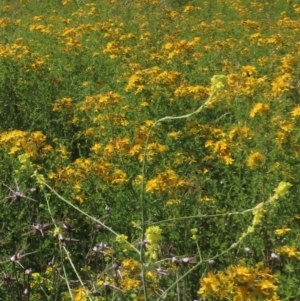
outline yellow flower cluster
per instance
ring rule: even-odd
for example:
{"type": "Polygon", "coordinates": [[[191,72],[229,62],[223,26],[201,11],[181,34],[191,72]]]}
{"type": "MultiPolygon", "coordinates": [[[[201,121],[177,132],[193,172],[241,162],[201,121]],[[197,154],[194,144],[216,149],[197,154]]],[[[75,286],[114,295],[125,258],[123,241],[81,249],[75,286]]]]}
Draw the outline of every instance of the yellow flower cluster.
{"type": "Polygon", "coordinates": [[[46,144],[46,136],[40,131],[28,132],[17,130],[7,132],[2,132],[0,135],[0,147],[8,152],[9,155],[24,153],[30,157],[34,159],[40,156],[42,157],[52,152],[52,147],[46,144]]]}
{"type": "Polygon", "coordinates": [[[179,176],[173,170],[169,169],[164,172],[159,173],[157,176],[150,180],[146,182],[146,191],[150,193],[168,191],[170,194],[174,188],[188,185],[188,183],[184,180],[179,178],[179,176]]]}
{"type": "Polygon", "coordinates": [[[123,290],[127,292],[128,291],[133,290],[139,287],[140,287],[141,282],[140,277],[141,270],[140,263],[133,259],[127,258],[122,261],[122,278],[120,283],[123,290]]]}
{"type": "Polygon", "coordinates": [[[277,283],[277,277],[271,274],[270,270],[268,268],[264,268],[262,264],[258,264],[257,266],[252,268],[244,265],[241,261],[239,265],[231,265],[223,272],[220,271],[215,274],[211,273],[201,279],[200,284],[200,289],[198,292],[203,298],[217,298],[237,301],[246,300],[252,301],[261,300],[278,300],[276,292],[278,288],[277,283]]]}
{"type": "Polygon", "coordinates": [[[299,260],[300,260],[300,252],[298,251],[296,246],[290,246],[284,245],[284,246],[277,248],[276,249],[276,253],[280,255],[287,256],[289,258],[295,258],[299,260]]]}
{"type": "Polygon", "coordinates": [[[224,139],[222,139],[220,140],[215,142],[211,140],[206,141],[205,146],[205,147],[210,148],[212,149],[213,153],[218,155],[222,161],[223,162],[227,165],[231,165],[234,161],[234,160],[232,156],[230,145],[228,140],[224,139]]]}
{"type": "Polygon", "coordinates": [[[158,252],[160,248],[159,243],[162,239],[162,229],[158,226],[152,226],[148,228],[147,229],[145,235],[146,242],[147,242],[146,246],[147,250],[146,255],[148,255],[152,260],[156,260],[158,256],[158,252]]]}
{"type": "Polygon", "coordinates": [[[247,166],[250,166],[248,167],[253,168],[261,165],[265,160],[265,156],[262,154],[258,152],[251,152],[247,159],[247,166]]]}

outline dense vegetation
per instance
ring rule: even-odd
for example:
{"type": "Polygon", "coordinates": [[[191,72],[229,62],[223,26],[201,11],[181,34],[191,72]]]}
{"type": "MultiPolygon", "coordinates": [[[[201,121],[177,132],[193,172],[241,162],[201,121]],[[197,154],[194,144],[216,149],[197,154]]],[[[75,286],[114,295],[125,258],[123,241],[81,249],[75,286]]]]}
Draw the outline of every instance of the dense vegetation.
{"type": "Polygon", "coordinates": [[[299,202],[300,106],[299,102],[300,84],[300,5],[289,1],[277,0],[268,2],[243,0],[190,1],[176,0],[75,0],[2,0],[0,7],[0,159],[1,232],[0,269],[1,273],[0,300],[186,300],[296,300],[300,294],[299,278],[295,277],[300,267],[300,211],[299,202]]]}

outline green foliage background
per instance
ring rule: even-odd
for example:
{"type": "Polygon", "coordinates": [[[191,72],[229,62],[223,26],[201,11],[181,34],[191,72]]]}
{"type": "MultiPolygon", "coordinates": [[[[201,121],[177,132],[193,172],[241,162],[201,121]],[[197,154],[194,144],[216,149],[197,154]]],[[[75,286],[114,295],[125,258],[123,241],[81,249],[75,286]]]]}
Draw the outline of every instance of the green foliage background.
{"type": "MultiPolygon", "coordinates": [[[[192,300],[199,299],[199,280],[232,266],[262,266],[278,277],[277,295],[267,287],[263,300],[295,300],[299,294],[298,278],[292,276],[299,270],[299,222],[298,189],[299,167],[299,56],[300,6],[290,1],[277,0],[263,3],[251,1],[107,1],[54,1],[1,1],[0,14],[0,144],[1,206],[0,219],[2,226],[1,251],[2,271],[1,300],[57,300],[114,299],[139,300],[145,298],[139,272],[133,273],[133,263],[129,264],[130,273],[123,267],[124,278],[115,280],[112,265],[115,261],[125,264],[129,260],[141,261],[139,257],[116,241],[116,233],[125,235],[133,246],[139,246],[146,228],[155,225],[160,226],[162,232],[157,261],[147,260],[149,299],[192,300]],[[278,201],[277,206],[267,211],[254,231],[239,241],[253,221],[252,213],[239,214],[267,201],[281,181],[292,183],[290,193],[278,201]],[[211,78],[217,74],[225,75],[225,88],[211,97],[211,101],[200,113],[185,119],[167,120],[152,128],[155,121],[166,116],[180,116],[194,112],[212,95],[211,78]],[[163,292],[196,263],[202,262],[164,296],[163,292]],[[193,264],[176,266],[171,258],[189,258],[193,264]],[[10,258],[21,250],[25,253],[36,252],[16,262],[10,258]],[[33,174],[42,175],[52,190],[40,186],[33,174]],[[115,234],[94,223],[77,209],[99,220],[115,234]],[[149,141],[145,173],[142,178],[144,154],[147,137],[149,141]],[[93,252],[93,247],[102,243],[107,246],[101,254],[93,252]],[[48,264],[54,257],[57,266],[50,271],[48,264]],[[72,231],[64,231],[64,223],[71,224],[72,231]],[[69,254],[77,271],[77,276],[68,259],[69,254]],[[31,267],[33,274],[28,276],[23,271],[31,267]],[[145,220],[141,222],[141,210],[144,205],[145,220]],[[157,272],[158,268],[166,269],[168,275],[157,272]],[[44,224],[43,235],[36,227],[44,224]],[[193,240],[191,229],[198,230],[193,240]],[[62,234],[70,243],[58,238],[62,234]],[[142,188],[146,193],[141,203],[142,188]],[[100,291],[99,296],[87,292],[100,291]],[[72,203],[76,208],[70,206],[62,198],[72,203]],[[230,246],[240,241],[235,249],[230,246]]],[[[228,287],[222,290],[223,295],[204,296],[213,300],[230,300],[228,287]]],[[[243,300],[237,293],[234,300],[243,300]]]]}

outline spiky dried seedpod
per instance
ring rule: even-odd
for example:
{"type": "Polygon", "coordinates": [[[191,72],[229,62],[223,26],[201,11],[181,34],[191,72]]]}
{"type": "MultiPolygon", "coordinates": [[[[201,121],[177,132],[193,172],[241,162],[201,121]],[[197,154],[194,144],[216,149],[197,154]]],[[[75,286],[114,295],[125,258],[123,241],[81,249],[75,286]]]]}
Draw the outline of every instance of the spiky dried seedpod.
{"type": "Polygon", "coordinates": [[[90,250],[86,256],[86,260],[89,256],[92,256],[96,254],[106,254],[107,249],[108,250],[112,250],[111,249],[106,243],[102,242],[98,243],[100,244],[95,245],[92,249],[93,250],[90,250]]]}
{"type": "MultiPolygon", "coordinates": [[[[29,197],[25,195],[25,192],[21,192],[18,184],[16,178],[15,179],[16,190],[14,190],[10,187],[7,185],[3,183],[3,185],[9,189],[11,193],[12,194],[2,200],[9,199],[11,199],[12,200],[9,205],[16,201],[20,201],[23,198],[36,202],[38,202],[32,198],[29,197]]],[[[31,191],[31,189],[28,190],[31,191]]]]}
{"type": "Polygon", "coordinates": [[[93,247],[92,250],[94,253],[100,253],[101,251],[99,247],[99,245],[98,247],[97,245],[93,247]]]}
{"type": "Polygon", "coordinates": [[[112,276],[113,280],[114,278],[114,283],[116,287],[120,287],[119,279],[120,281],[121,277],[121,276],[118,272],[120,271],[116,271],[112,276]]]}
{"type": "Polygon", "coordinates": [[[163,275],[168,276],[169,274],[168,270],[164,269],[160,267],[156,269],[156,272],[163,275]]]}
{"type": "Polygon", "coordinates": [[[96,289],[93,289],[92,291],[92,295],[95,296],[100,296],[100,292],[96,289]]]}
{"type": "Polygon", "coordinates": [[[105,249],[109,248],[107,244],[103,242],[101,242],[98,244],[98,248],[99,246],[100,251],[104,251],[105,249]]]}
{"type": "Polygon", "coordinates": [[[272,252],[270,256],[272,260],[279,260],[279,255],[275,254],[277,253],[272,252]]]}
{"type": "Polygon", "coordinates": [[[80,240],[72,238],[63,236],[62,234],[59,234],[59,241],[63,243],[73,242],[77,242],[80,240]]]}
{"type": "Polygon", "coordinates": [[[24,266],[20,263],[21,257],[19,253],[16,253],[18,254],[13,254],[15,255],[11,256],[10,261],[13,263],[17,263],[20,267],[24,269],[24,266]]]}
{"type": "Polygon", "coordinates": [[[180,264],[180,262],[174,255],[171,259],[172,263],[173,263],[177,266],[181,265],[180,264]]]}
{"type": "Polygon", "coordinates": [[[21,252],[17,252],[12,256],[9,258],[9,260],[3,262],[9,262],[9,261],[15,264],[15,263],[19,265],[21,268],[25,269],[21,263],[22,262],[20,262],[22,258],[28,255],[36,253],[38,251],[32,251],[34,252],[30,252],[22,255],[21,252]]]}
{"type": "Polygon", "coordinates": [[[97,232],[104,232],[106,229],[103,225],[98,223],[94,223],[93,225],[97,232]]]}
{"type": "Polygon", "coordinates": [[[245,249],[244,249],[247,254],[251,254],[252,252],[252,251],[249,247],[245,247],[245,249]]]}
{"type": "Polygon", "coordinates": [[[182,261],[183,265],[193,264],[197,263],[196,262],[194,258],[187,257],[183,257],[185,258],[182,258],[181,263],[182,261]]]}
{"type": "Polygon", "coordinates": [[[184,257],[186,258],[182,258],[182,263],[186,265],[189,264],[190,260],[190,258],[184,257]]]}
{"type": "Polygon", "coordinates": [[[110,284],[106,282],[104,282],[103,285],[105,287],[105,291],[107,294],[112,292],[112,288],[110,284]]]}
{"type": "Polygon", "coordinates": [[[119,270],[120,266],[116,261],[112,264],[113,271],[114,270],[116,271],[119,270]]]}
{"type": "Polygon", "coordinates": [[[65,231],[69,233],[73,232],[74,230],[75,232],[75,228],[73,227],[69,224],[65,222],[62,222],[61,224],[64,231],[65,231]]]}
{"type": "Polygon", "coordinates": [[[6,284],[10,284],[14,282],[15,280],[16,282],[16,278],[13,277],[9,274],[4,274],[2,278],[2,279],[6,284]]]}
{"type": "Polygon", "coordinates": [[[50,224],[37,223],[35,226],[34,224],[32,225],[31,226],[32,229],[37,231],[40,232],[41,236],[44,237],[44,230],[46,230],[46,229],[50,224]]]}
{"type": "Polygon", "coordinates": [[[54,255],[49,263],[48,261],[48,266],[54,268],[55,264],[55,257],[54,255]]]}

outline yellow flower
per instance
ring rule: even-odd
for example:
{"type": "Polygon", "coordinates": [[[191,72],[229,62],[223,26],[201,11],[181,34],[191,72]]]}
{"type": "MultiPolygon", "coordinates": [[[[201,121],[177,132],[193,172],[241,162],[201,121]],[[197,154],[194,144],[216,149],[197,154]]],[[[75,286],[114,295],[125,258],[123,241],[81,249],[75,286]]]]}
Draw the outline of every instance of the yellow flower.
{"type": "Polygon", "coordinates": [[[226,76],[222,75],[214,75],[211,79],[211,94],[217,91],[224,89],[226,80],[226,76]]]}
{"type": "Polygon", "coordinates": [[[31,64],[31,67],[34,69],[38,69],[44,65],[44,63],[45,63],[43,59],[39,58],[37,58],[34,63],[31,64]]]}
{"type": "Polygon", "coordinates": [[[273,283],[277,281],[276,276],[270,274],[270,271],[259,264],[255,267],[246,267],[242,261],[237,265],[230,265],[224,272],[220,271],[214,274],[210,272],[207,276],[202,278],[200,282],[201,289],[197,292],[204,297],[212,297],[218,300],[231,300],[235,301],[250,300],[257,300],[257,296],[263,296],[272,297],[276,295],[277,286],[273,283]]]}
{"type": "Polygon", "coordinates": [[[300,117],[300,105],[297,106],[292,110],[290,114],[291,114],[293,118],[295,118],[300,117]]]}
{"type": "Polygon", "coordinates": [[[248,65],[243,67],[242,68],[242,74],[248,76],[250,76],[254,74],[255,72],[256,74],[256,68],[253,66],[248,65]]]}
{"type": "Polygon", "coordinates": [[[180,131],[175,132],[175,131],[168,133],[168,136],[176,140],[178,139],[181,133],[180,131]]]}
{"type": "Polygon", "coordinates": [[[265,156],[258,152],[253,152],[248,156],[247,161],[247,166],[250,166],[248,167],[253,168],[259,165],[264,162],[265,158],[265,156]]]}
{"type": "Polygon", "coordinates": [[[253,211],[253,217],[254,215],[253,219],[252,224],[253,227],[259,225],[262,221],[263,218],[266,211],[263,207],[264,204],[263,203],[259,203],[255,208],[253,211]]]}
{"type": "Polygon", "coordinates": [[[96,153],[96,154],[99,153],[102,147],[103,146],[99,143],[95,143],[90,149],[92,151],[96,153]]]}
{"type": "Polygon", "coordinates": [[[263,292],[263,293],[265,296],[269,296],[273,294],[273,290],[274,292],[277,288],[277,286],[276,286],[270,281],[266,279],[261,279],[260,283],[259,284],[260,287],[263,292]]]}
{"type": "Polygon", "coordinates": [[[8,5],[5,5],[2,10],[3,12],[7,12],[11,11],[12,7],[8,5]]]}
{"type": "Polygon", "coordinates": [[[52,146],[48,145],[46,145],[42,148],[43,152],[47,153],[51,153],[53,150],[52,146]]]}
{"type": "Polygon", "coordinates": [[[123,234],[119,235],[117,235],[116,238],[116,242],[121,243],[126,243],[128,238],[129,237],[123,234]]]}
{"type": "Polygon", "coordinates": [[[229,155],[221,155],[221,158],[222,162],[223,162],[227,165],[231,165],[234,161],[234,159],[229,155]]]}
{"type": "Polygon", "coordinates": [[[203,277],[200,282],[200,287],[201,285],[200,291],[199,289],[198,294],[203,295],[204,297],[215,296],[217,293],[218,295],[218,290],[219,282],[217,278],[214,274],[210,273],[208,273],[207,277],[203,277]]]}
{"type": "Polygon", "coordinates": [[[164,191],[168,188],[169,189],[173,188],[187,185],[186,181],[183,180],[179,178],[177,174],[172,170],[169,169],[161,173],[156,177],[150,180],[146,183],[146,191],[152,193],[156,191],[164,191]]]}
{"type": "Polygon", "coordinates": [[[275,78],[271,84],[273,93],[275,96],[279,96],[281,94],[285,91],[287,91],[292,88],[293,88],[292,83],[291,85],[292,78],[291,74],[287,73],[284,74],[279,76],[275,78]]]}
{"type": "Polygon", "coordinates": [[[53,107],[53,111],[64,112],[69,112],[73,105],[72,98],[68,98],[66,97],[61,99],[55,102],[53,107]]]}
{"type": "Polygon", "coordinates": [[[56,153],[59,153],[61,158],[64,159],[66,159],[69,154],[69,153],[64,145],[60,144],[59,145],[59,149],[55,150],[58,152],[56,153]]]}
{"type": "Polygon", "coordinates": [[[50,179],[56,179],[57,177],[57,175],[53,172],[51,172],[47,174],[47,177],[50,179]]]}
{"type": "Polygon", "coordinates": [[[10,20],[11,19],[4,17],[6,18],[1,18],[0,21],[0,29],[2,26],[2,28],[7,26],[8,24],[9,26],[10,20]]]}
{"type": "Polygon", "coordinates": [[[260,103],[256,103],[258,104],[255,104],[251,110],[249,115],[251,116],[249,117],[254,117],[256,114],[265,115],[269,112],[270,109],[268,104],[260,103]]]}
{"type": "Polygon", "coordinates": [[[80,191],[82,188],[81,184],[77,182],[77,183],[74,184],[73,187],[74,190],[80,191]]]}
{"type": "Polygon", "coordinates": [[[161,236],[162,230],[159,226],[152,226],[148,228],[147,228],[145,236],[146,240],[151,244],[152,244],[159,242],[162,238],[162,234],[161,236]]]}
{"type": "Polygon", "coordinates": [[[12,146],[10,149],[8,154],[11,155],[12,155],[20,150],[21,148],[17,146],[12,146]]]}
{"type": "Polygon", "coordinates": [[[277,197],[281,197],[285,196],[288,192],[290,188],[293,185],[287,182],[280,182],[277,188],[275,189],[274,190],[275,194],[277,197]]]}
{"type": "Polygon", "coordinates": [[[37,170],[35,170],[31,177],[36,179],[37,183],[38,183],[40,188],[43,190],[45,185],[45,181],[46,183],[44,176],[40,174],[38,174],[37,170]]]}
{"type": "Polygon", "coordinates": [[[289,132],[292,130],[293,126],[293,124],[288,122],[283,122],[280,124],[280,128],[284,131],[289,132]]]}
{"type": "Polygon", "coordinates": [[[241,283],[243,283],[252,282],[254,277],[249,269],[249,268],[242,266],[237,266],[236,269],[236,276],[235,276],[237,280],[241,283]]]}
{"type": "Polygon", "coordinates": [[[140,229],[141,227],[141,221],[131,221],[132,226],[135,228],[136,228],[140,229]]]}
{"type": "Polygon", "coordinates": [[[111,179],[111,183],[114,184],[123,184],[127,182],[127,177],[126,173],[125,173],[121,170],[120,169],[116,169],[113,174],[111,179]]]}
{"type": "Polygon", "coordinates": [[[285,246],[287,245],[283,246],[276,250],[279,254],[285,254],[289,257],[292,258],[290,257],[295,257],[299,259],[300,253],[300,252],[297,251],[295,246],[285,246]]]}
{"type": "Polygon", "coordinates": [[[158,242],[162,240],[162,234],[161,236],[162,231],[163,230],[158,227],[160,226],[152,226],[146,229],[145,238],[147,242],[146,246],[147,250],[146,255],[150,257],[151,259],[155,260],[157,259],[157,255],[160,248],[158,242]]]}
{"type": "Polygon", "coordinates": [[[140,280],[132,279],[128,277],[122,279],[120,285],[121,283],[121,287],[124,291],[128,291],[136,288],[140,285],[140,280]]]}
{"type": "Polygon", "coordinates": [[[127,241],[128,237],[126,235],[122,234],[121,235],[117,235],[116,238],[116,242],[120,244],[123,249],[123,253],[124,252],[132,250],[133,246],[127,241]]]}
{"type": "Polygon", "coordinates": [[[128,258],[122,260],[122,268],[130,271],[131,272],[140,272],[140,263],[136,260],[128,258]]]}
{"type": "Polygon", "coordinates": [[[193,6],[187,5],[189,6],[185,6],[183,12],[186,13],[192,12],[197,10],[201,10],[201,8],[193,6]]]}
{"type": "Polygon", "coordinates": [[[83,287],[79,287],[79,288],[75,290],[76,294],[77,295],[75,295],[73,300],[76,301],[86,301],[87,299],[87,293],[83,287]]]}
{"type": "Polygon", "coordinates": [[[53,270],[54,269],[50,266],[49,265],[46,269],[45,274],[47,275],[52,274],[53,270]]]}
{"type": "Polygon", "coordinates": [[[139,154],[140,154],[141,150],[142,150],[142,146],[139,144],[135,144],[137,145],[132,146],[130,150],[129,151],[129,155],[132,156],[139,154]]]}
{"type": "Polygon", "coordinates": [[[286,227],[287,226],[281,226],[283,227],[274,231],[276,235],[277,235],[281,236],[286,234],[287,232],[291,231],[291,229],[286,227]]]}
{"type": "Polygon", "coordinates": [[[144,107],[148,107],[149,105],[150,104],[146,101],[142,101],[140,104],[140,106],[144,107]]]}
{"type": "Polygon", "coordinates": [[[194,228],[189,231],[192,233],[192,238],[191,236],[192,240],[197,240],[199,236],[197,235],[198,231],[198,229],[196,228],[194,228]]]}

